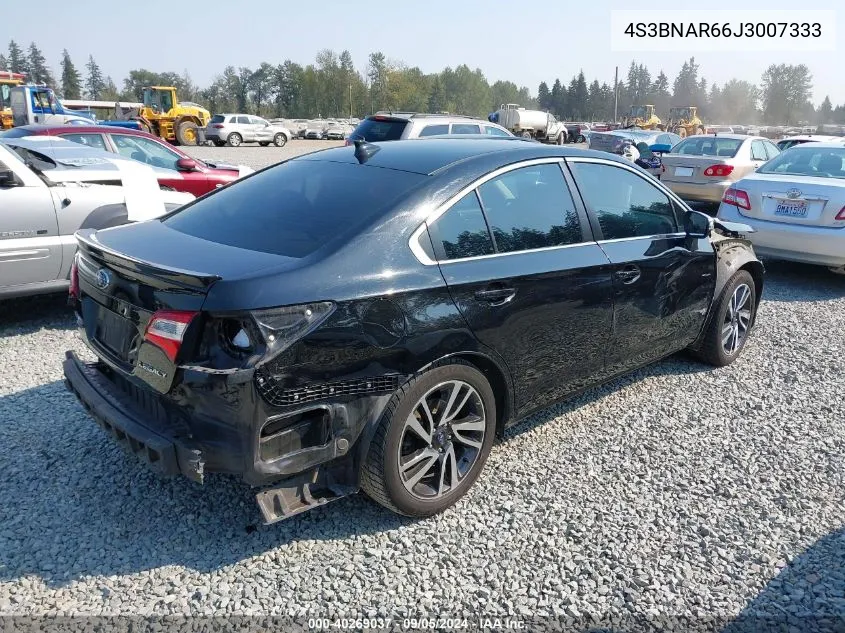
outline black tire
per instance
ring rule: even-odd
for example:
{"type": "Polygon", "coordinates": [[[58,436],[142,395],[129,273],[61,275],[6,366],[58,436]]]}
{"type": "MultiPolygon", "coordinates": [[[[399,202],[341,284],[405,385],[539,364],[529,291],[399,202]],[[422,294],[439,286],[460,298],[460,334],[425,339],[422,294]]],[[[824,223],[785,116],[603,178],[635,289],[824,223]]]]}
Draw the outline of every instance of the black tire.
{"type": "Polygon", "coordinates": [[[226,145],[233,147],[237,147],[241,145],[243,141],[242,136],[238,133],[232,132],[227,138],[226,145]]]}
{"type": "Polygon", "coordinates": [[[711,319],[706,328],[701,346],[695,354],[699,359],[712,365],[719,367],[727,366],[738,358],[751,334],[756,317],[757,303],[757,292],[753,278],[747,270],[740,270],[727,282],[716,303],[716,307],[711,319]],[[749,304],[750,315],[746,331],[733,352],[726,351],[723,339],[723,328],[728,327],[728,313],[734,293],[743,283],[750,291],[749,304]]]}
{"type": "Polygon", "coordinates": [[[198,133],[198,125],[194,122],[189,120],[185,120],[178,123],[175,131],[176,139],[179,145],[188,146],[193,146],[197,145],[198,133]]]}
{"type": "Polygon", "coordinates": [[[586,139],[584,135],[579,135],[576,142],[579,143],[586,143],[586,139]]]}
{"type": "Polygon", "coordinates": [[[531,132],[527,131],[523,131],[521,135],[522,138],[528,138],[528,139],[532,138],[531,132]]]}
{"type": "Polygon", "coordinates": [[[392,397],[379,422],[360,472],[361,489],[374,501],[397,513],[413,517],[428,517],[443,511],[463,496],[477,478],[483,467],[494,441],[496,422],[495,398],[487,380],[481,372],[473,366],[462,361],[454,361],[433,368],[405,383],[392,397]],[[451,380],[463,381],[474,389],[483,403],[485,429],[480,450],[466,473],[457,485],[439,497],[424,499],[409,492],[401,480],[399,469],[399,451],[405,425],[404,421],[408,419],[423,396],[438,385],[451,380]]]}
{"type": "Polygon", "coordinates": [[[567,141],[567,134],[564,132],[562,132],[558,135],[557,140],[557,144],[560,145],[564,145],[567,141]]]}
{"type": "Polygon", "coordinates": [[[282,133],[277,133],[274,137],[273,141],[276,147],[284,147],[287,142],[287,137],[282,133]]]}
{"type": "Polygon", "coordinates": [[[261,141],[263,142],[259,142],[259,145],[263,147],[266,147],[270,145],[270,143],[265,141],[261,141]]]}

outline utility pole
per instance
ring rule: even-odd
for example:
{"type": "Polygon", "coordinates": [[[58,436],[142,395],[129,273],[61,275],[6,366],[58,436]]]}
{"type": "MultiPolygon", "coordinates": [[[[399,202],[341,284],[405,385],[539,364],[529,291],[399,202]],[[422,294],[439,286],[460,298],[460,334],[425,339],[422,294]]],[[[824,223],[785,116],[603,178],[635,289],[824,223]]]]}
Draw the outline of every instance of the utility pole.
{"type": "Polygon", "coordinates": [[[615,97],[614,112],[614,123],[618,122],[618,65],[615,68],[614,93],[615,97]]]}

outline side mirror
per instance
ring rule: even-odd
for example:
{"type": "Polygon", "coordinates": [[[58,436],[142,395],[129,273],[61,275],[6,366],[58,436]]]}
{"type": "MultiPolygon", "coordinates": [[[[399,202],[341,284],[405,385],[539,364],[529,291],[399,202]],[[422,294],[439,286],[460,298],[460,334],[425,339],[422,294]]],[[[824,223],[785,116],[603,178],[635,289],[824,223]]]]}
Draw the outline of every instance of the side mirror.
{"type": "Polygon", "coordinates": [[[0,188],[16,187],[21,184],[13,171],[1,163],[0,164],[0,188]]]}
{"type": "Polygon", "coordinates": [[[197,170],[197,164],[195,160],[190,158],[181,158],[177,160],[176,165],[177,170],[182,171],[186,171],[188,172],[197,170]]]}
{"type": "Polygon", "coordinates": [[[685,231],[689,237],[702,238],[709,237],[713,228],[713,220],[705,214],[697,211],[691,210],[687,212],[685,220],[685,231]]]}

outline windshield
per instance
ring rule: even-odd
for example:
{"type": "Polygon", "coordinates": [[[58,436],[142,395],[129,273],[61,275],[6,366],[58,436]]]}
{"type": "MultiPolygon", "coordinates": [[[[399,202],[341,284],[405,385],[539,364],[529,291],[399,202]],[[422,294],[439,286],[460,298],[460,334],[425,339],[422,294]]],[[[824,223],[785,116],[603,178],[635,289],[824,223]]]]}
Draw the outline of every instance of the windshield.
{"type": "Polygon", "coordinates": [[[11,106],[10,98],[11,94],[11,86],[7,84],[0,84],[0,110],[12,107],[11,106]]]}
{"type": "Polygon", "coordinates": [[[209,241],[239,248],[298,258],[306,257],[326,244],[347,238],[392,205],[394,201],[426,178],[420,174],[351,164],[308,160],[292,160],[267,169],[215,192],[183,208],[162,221],[170,228],[209,241]]]}
{"type": "Polygon", "coordinates": [[[687,119],[692,118],[691,110],[688,108],[674,108],[670,110],[670,117],[674,118],[687,119]]]}
{"type": "Polygon", "coordinates": [[[646,118],[649,116],[648,112],[648,108],[645,106],[632,106],[631,111],[631,116],[637,118],[646,118]]]}
{"type": "Polygon", "coordinates": [[[810,144],[801,144],[780,154],[756,170],[758,173],[821,177],[841,179],[845,178],[845,148],[815,147],[810,144]]]}
{"type": "Polygon", "coordinates": [[[680,142],[672,151],[673,154],[697,156],[710,156],[726,158],[734,157],[743,143],[743,139],[736,139],[713,137],[708,136],[706,137],[700,137],[688,138],[680,142]]]}

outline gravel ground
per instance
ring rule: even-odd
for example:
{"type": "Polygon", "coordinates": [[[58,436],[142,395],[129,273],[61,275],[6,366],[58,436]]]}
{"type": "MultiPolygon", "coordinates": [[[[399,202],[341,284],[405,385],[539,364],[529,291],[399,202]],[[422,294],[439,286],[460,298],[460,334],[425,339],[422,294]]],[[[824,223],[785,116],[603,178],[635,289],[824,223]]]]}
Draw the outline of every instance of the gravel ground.
{"type": "MultiPolygon", "coordinates": [[[[843,504],[845,413],[841,389],[845,352],[845,279],[818,268],[771,262],[757,328],[742,357],[729,368],[714,370],[680,355],[528,419],[494,447],[481,478],[463,501],[442,515],[418,522],[393,515],[358,495],[278,524],[264,527],[248,487],[227,477],[212,476],[203,488],[184,479],[159,480],[107,438],[62,386],[61,362],[65,349],[83,350],[61,296],[0,303],[0,614],[258,614],[323,616],[490,615],[567,615],[573,618],[653,616],[652,627],[688,630],[702,618],[761,614],[790,621],[794,630],[823,630],[809,615],[845,616],[845,508],[843,504]]],[[[290,151],[256,148],[195,148],[197,156],[248,162],[290,151]]],[[[631,631],[634,625],[621,624],[602,630],[631,631]]],[[[299,141],[290,149],[320,144],[299,141]]]]}
{"type": "Polygon", "coordinates": [[[293,140],[281,148],[271,145],[267,147],[262,147],[256,144],[248,144],[235,148],[206,146],[182,148],[188,153],[203,160],[219,161],[231,164],[243,164],[258,170],[272,163],[288,159],[298,155],[332,147],[343,146],[343,141],[293,140]]]}

